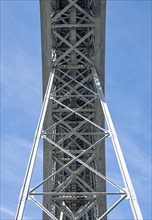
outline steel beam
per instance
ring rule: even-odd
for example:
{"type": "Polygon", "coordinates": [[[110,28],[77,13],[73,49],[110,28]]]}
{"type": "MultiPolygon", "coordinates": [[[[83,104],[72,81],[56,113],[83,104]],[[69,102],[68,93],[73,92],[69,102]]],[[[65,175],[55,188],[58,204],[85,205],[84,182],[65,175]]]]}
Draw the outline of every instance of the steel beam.
{"type": "MultiPolygon", "coordinates": [[[[71,130],[67,137],[71,136],[70,132],[77,131],[76,128],[72,131],[70,127],[71,125],[70,121],[66,122],[66,117],[68,118],[68,114],[63,120],[58,116],[61,112],[65,113],[71,109],[70,118],[71,113],[75,113],[77,116],[81,116],[81,120],[83,120],[78,128],[80,130],[82,126],[87,128],[87,122],[95,125],[92,119],[95,118],[92,113],[95,113],[94,104],[95,103],[91,102],[92,109],[86,105],[88,107],[79,108],[79,112],[73,107],[66,110],[64,107],[64,100],[67,95],[72,100],[82,96],[82,101],[87,104],[90,95],[89,93],[94,94],[94,92],[90,86],[86,86],[90,80],[89,66],[97,66],[103,82],[104,74],[100,66],[100,62],[104,63],[104,54],[101,56],[100,50],[104,47],[104,42],[101,49],[96,46],[100,40],[96,37],[94,46],[93,43],[91,51],[88,41],[91,42],[94,37],[96,32],[100,32],[99,38],[105,38],[100,34],[104,35],[105,17],[104,17],[103,21],[100,21],[100,15],[98,11],[100,6],[101,12],[105,14],[105,1],[101,2],[87,1],[69,1],[52,1],[53,7],[50,9],[49,1],[44,2],[40,1],[42,14],[41,19],[43,26],[50,22],[50,26],[46,27],[47,32],[50,33],[51,39],[48,39],[48,44],[52,45],[54,52],[57,45],[59,46],[56,52],[56,58],[53,65],[66,76],[73,80],[71,81],[65,81],[63,76],[61,77],[56,73],[56,78],[58,82],[62,83],[63,89],[66,90],[68,85],[69,91],[63,94],[59,99],[55,96],[55,101],[56,103],[52,109],[52,113],[57,121],[53,124],[58,127],[62,122],[62,127],[71,130]],[[53,16],[47,21],[43,21],[44,13],[48,10],[53,10],[49,13],[53,16]],[[84,69],[88,75],[84,74],[83,80],[77,80],[84,71],[84,69]],[[78,91],[80,87],[84,88],[84,92],[89,94],[85,95],[81,92],[78,91]],[[86,54],[82,51],[86,48],[89,54],[86,54]],[[95,55],[95,53],[101,60],[95,59],[95,55]],[[90,52],[94,57],[90,57],[90,52]],[[74,97],[73,92],[74,92],[77,97],[74,97]],[[65,49],[64,53],[62,53],[63,48],[65,49]],[[72,75],[75,71],[76,76],[72,75]]],[[[104,141],[102,144],[102,150],[98,146],[98,152],[96,152],[99,167],[102,167],[102,171],[105,175],[104,148],[104,141]],[[101,154],[99,160],[98,157],[99,153],[101,154]]],[[[100,198],[98,202],[104,201],[98,206],[105,210],[106,208],[106,198],[100,198]]],[[[104,128],[103,121],[98,116],[97,120],[100,125],[96,124],[98,128],[104,128]]],[[[80,131],[75,136],[86,144],[82,134],[80,137],[80,131]]],[[[99,190],[105,191],[105,183],[101,182],[102,186],[98,183],[99,190]]],[[[42,32],[42,40],[47,38],[45,32],[42,32]]],[[[44,58],[48,52],[46,47],[46,53],[45,50],[42,54],[44,58]]],[[[65,136],[60,143],[61,145],[66,140],[65,136]]],[[[49,166],[45,165],[44,170],[47,170],[49,166]]],[[[55,137],[59,136],[59,132],[57,132],[55,137]]],[[[46,69],[43,73],[43,78],[45,75],[46,69]]],[[[87,131],[90,136],[94,135],[87,131]]],[[[44,161],[46,160],[46,156],[44,154],[44,161]]],[[[47,208],[50,204],[46,204],[47,208]]],[[[47,144],[45,141],[43,145],[47,144]]],[[[68,146],[71,145],[69,141],[68,146]]],[[[48,191],[50,190],[46,189],[44,190],[48,191]]],[[[45,40],[44,44],[46,44],[45,40]]]]}
{"type": "Polygon", "coordinates": [[[39,121],[35,135],[31,154],[20,197],[15,220],[21,220],[27,200],[29,199],[43,211],[43,220],[47,220],[51,219],[56,220],[96,220],[107,219],[107,215],[126,198],[129,198],[133,214],[135,220],[142,220],[142,215],[137,200],[122,153],[107,105],[104,100],[104,67],[105,45],[105,0],[40,0],[41,20],[42,46],[43,94],[44,99],[39,121]],[[111,138],[124,182],[125,188],[120,185],[106,176],[105,167],[105,138],[111,138]],[[40,139],[43,139],[43,179],[32,187],[30,183],[40,139]],[[106,199],[107,196],[118,198],[111,207],[107,208],[106,199]],[[113,188],[113,191],[108,192],[105,185],[108,184],[113,188]],[[39,196],[43,196],[43,205],[39,201],[39,196]],[[105,122],[107,123],[109,129],[105,129],[105,122]],[[43,193],[41,189],[43,186],[43,193]]]}

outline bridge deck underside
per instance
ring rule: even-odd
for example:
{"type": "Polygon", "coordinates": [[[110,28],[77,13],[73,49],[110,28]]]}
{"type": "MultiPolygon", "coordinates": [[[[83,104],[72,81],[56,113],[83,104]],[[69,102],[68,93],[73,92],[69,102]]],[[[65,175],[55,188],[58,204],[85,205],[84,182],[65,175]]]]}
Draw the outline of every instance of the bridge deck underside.
{"type": "MultiPolygon", "coordinates": [[[[99,109],[99,102],[97,95],[91,70],[94,65],[97,68],[102,85],[104,85],[104,78],[103,67],[98,67],[104,63],[104,54],[100,53],[105,46],[98,42],[103,38],[101,35],[101,14],[106,9],[102,5],[105,1],[83,0],[53,0],[51,1],[41,1],[42,36],[43,56],[43,88],[45,93],[49,72],[54,68],[55,72],[53,86],[53,91],[51,95],[49,107],[44,125],[44,179],[52,173],[57,172],[51,180],[44,184],[44,192],[52,192],[52,195],[43,195],[44,206],[59,219],[98,219],[96,218],[106,211],[106,199],[105,195],[99,195],[100,192],[106,192],[105,181],[95,174],[94,169],[105,175],[105,166],[104,143],[106,135],[104,128],[104,123],[102,113],[99,109]],[[58,172],[62,167],[66,167],[59,172],[58,172]]],[[[48,220],[48,216],[44,213],[43,218],[48,220]]]]}

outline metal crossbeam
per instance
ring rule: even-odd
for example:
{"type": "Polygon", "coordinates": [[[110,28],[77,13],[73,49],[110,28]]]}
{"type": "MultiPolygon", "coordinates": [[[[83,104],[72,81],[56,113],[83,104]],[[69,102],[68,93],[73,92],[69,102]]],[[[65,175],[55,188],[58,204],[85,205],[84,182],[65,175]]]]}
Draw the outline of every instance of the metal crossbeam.
{"type": "Polygon", "coordinates": [[[120,145],[118,139],[113,123],[108,108],[107,104],[106,104],[103,92],[95,68],[92,68],[92,72],[94,76],[94,78],[97,88],[100,99],[101,104],[104,114],[111,137],[113,144],[113,145],[117,159],[121,172],[125,186],[129,199],[134,217],[134,219],[143,219],[142,216],[140,209],[135,192],[131,181],[127,167],[125,161],[120,145]]]}
{"type": "Polygon", "coordinates": [[[130,202],[134,218],[137,220],[142,220],[142,216],[134,190],[127,169],[117,137],[102,90],[101,83],[104,87],[104,75],[103,66],[104,55],[101,53],[104,47],[103,35],[101,32],[105,21],[101,19],[101,13],[100,8],[104,14],[105,8],[105,0],[48,0],[46,1],[40,1],[42,12],[42,29],[45,24],[46,31],[42,31],[42,36],[46,34],[46,39],[43,39],[43,62],[45,66],[43,75],[44,85],[44,99],[40,116],[26,173],[20,197],[15,219],[20,220],[22,219],[25,206],[29,199],[43,211],[43,220],[49,219],[58,220],[96,220],[107,219],[107,215],[127,197],[130,202]],[[106,176],[105,171],[105,141],[109,137],[112,141],[113,145],[125,186],[120,186],[117,182],[106,176]],[[42,180],[34,185],[30,185],[40,139],[44,140],[44,176],[42,180]],[[106,201],[107,196],[115,198],[112,206],[107,208],[106,201]],[[106,189],[106,185],[110,185],[112,190],[109,193],[106,189]],[[39,198],[43,196],[43,203],[39,202],[39,198]],[[104,120],[107,124],[108,129],[105,129],[104,120]]]}

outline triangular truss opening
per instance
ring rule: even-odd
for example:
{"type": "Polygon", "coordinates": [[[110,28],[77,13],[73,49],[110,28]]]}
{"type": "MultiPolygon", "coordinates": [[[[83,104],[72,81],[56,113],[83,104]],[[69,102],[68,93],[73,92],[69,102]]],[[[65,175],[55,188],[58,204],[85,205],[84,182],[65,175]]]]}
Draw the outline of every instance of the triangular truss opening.
{"type": "MultiPolygon", "coordinates": [[[[97,210],[96,198],[100,196],[120,196],[111,207],[107,211],[97,218],[98,220],[102,219],[110,213],[121,201],[127,197],[129,198],[131,204],[134,204],[135,198],[133,200],[132,196],[135,196],[132,186],[127,184],[132,184],[126,172],[126,166],[122,157],[122,153],[118,141],[107,106],[105,102],[99,80],[95,69],[92,69],[92,75],[97,88],[98,94],[94,93],[95,99],[100,97],[101,107],[105,116],[105,120],[107,124],[108,130],[101,127],[91,119],[87,118],[72,108],[67,105],[63,104],[64,99],[60,100],[52,95],[54,91],[52,88],[55,69],[54,71],[50,76],[50,78],[45,96],[39,123],[36,133],[32,151],[33,153],[35,150],[35,156],[30,159],[35,160],[39,142],[41,138],[45,140],[50,148],[52,148],[52,158],[54,166],[54,172],[53,172],[43,180],[29,190],[30,181],[27,187],[28,171],[25,181],[25,185],[28,189],[28,190],[23,189],[23,194],[20,202],[23,203],[23,199],[25,196],[33,201],[49,216],[53,219],[57,218],[41,204],[35,197],[44,195],[50,196],[55,212],[59,213],[66,216],[70,219],[79,219],[93,208],[97,210]],[[102,149],[102,144],[110,135],[116,155],[124,183],[125,188],[118,185],[118,184],[107,177],[101,172],[99,172],[94,162],[96,157],[94,153],[96,148],[102,149]],[[42,129],[48,104],[52,100],[62,106],[67,110],[63,117],[56,118],[55,124],[49,126],[43,131],[42,129]],[[99,179],[106,182],[106,185],[110,184],[111,188],[113,188],[112,192],[101,192],[96,190],[99,179]],[[52,184],[52,191],[47,192],[47,191],[40,192],[39,189],[45,184],[52,184]],[[92,127],[92,132],[90,129],[89,133],[85,130],[84,123],[88,127],[92,127]],[[68,121],[72,122],[71,117],[75,123],[72,127],[68,121]],[[61,133],[55,132],[54,128],[62,131],[61,133]],[[82,204],[78,206],[77,203],[81,199],[82,204]],[[88,139],[90,133],[93,135],[91,139],[88,139]]],[[[32,171],[33,173],[34,165],[33,163],[32,171]]],[[[80,106],[80,108],[84,105],[80,106]]]]}
{"type": "Polygon", "coordinates": [[[121,149],[118,139],[100,83],[104,84],[104,35],[102,19],[104,20],[105,1],[87,0],[53,0],[49,1],[39,1],[43,8],[48,12],[43,17],[46,30],[41,31],[45,34],[43,57],[45,61],[44,82],[44,86],[45,94],[41,112],[34,138],[32,149],[19,200],[16,216],[15,220],[21,220],[23,215],[26,202],[31,201],[42,210],[44,219],[75,220],[107,220],[107,215],[120,203],[126,198],[129,200],[133,214],[135,220],[142,220],[142,216],[121,149]],[[105,171],[105,142],[110,138],[112,142],[113,152],[116,156],[122,181],[120,182],[108,176],[105,171]],[[43,176],[41,180],[37,179],[32,181],[33,174],[39,175],[39,170],[35,169],[36,158],[38,158],[38,149],[41,148],[40,140],[43,140],[43,162],[43,176]],[[110,206],[106,208],[106,197],[112,198],[113,200],[110,206]],[[102,8],[103,15],[99,10],[102,8]]]}

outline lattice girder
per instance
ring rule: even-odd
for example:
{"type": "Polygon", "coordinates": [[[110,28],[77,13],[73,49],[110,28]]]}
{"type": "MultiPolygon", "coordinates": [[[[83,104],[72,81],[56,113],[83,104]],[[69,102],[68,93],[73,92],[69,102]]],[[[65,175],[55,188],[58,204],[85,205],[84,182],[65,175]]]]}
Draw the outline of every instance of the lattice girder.
{"type": "Polygon", "coordinates": [[[44,92],[45,94],[39,121],[34,140],[32,151],[19,201],[16,217],[17,220],[22,219],[24,209],[26,201],[30,198],[43,212],[43,219],[66,220],[74,219],[77,220],[96,220],[107,219],[107,215],[121,202],[127,197],[129,197],[135,219],[142,219],[142,217],[123,157],[120,159],[121,150],[116,135],[104,98],[101,85],[104,85],[103,69],[99,68],[100,64],[100,49],[103,50],[104,45],[100,44],[100,33],[98,27],[101,29],[99,19],[101,5],[106,3],[104,0],[49,0],[40,2],[46,8],[48,15],[47,31],[48,44],[45,42],[48,54],[44,56],[48,63],[47,74],[44,78],[44,92]],[[124,187],[120,186],[105,175],[105,162],[104,147],[105,139],[111,137],[114,147],[124,182],[124,187]],[[40,139],[44,139],[44,179],[35,186],[31,186],[30,183],[40,139]],[[106,196],[116,196],[116,199],[112,206],[106,209],[106,196]],[[106,192],[106,183],[113,187],[113,192],[106,192]],[[39,196],[43,196],[43,205],[39,200],[39,196]],[[108,130],[104,126],[104,120],[106,120],[108,130]],[[43,192],[40,191],[43,185],[43,192]]]}

